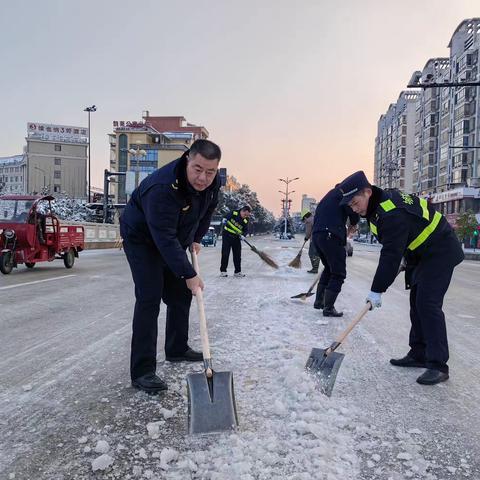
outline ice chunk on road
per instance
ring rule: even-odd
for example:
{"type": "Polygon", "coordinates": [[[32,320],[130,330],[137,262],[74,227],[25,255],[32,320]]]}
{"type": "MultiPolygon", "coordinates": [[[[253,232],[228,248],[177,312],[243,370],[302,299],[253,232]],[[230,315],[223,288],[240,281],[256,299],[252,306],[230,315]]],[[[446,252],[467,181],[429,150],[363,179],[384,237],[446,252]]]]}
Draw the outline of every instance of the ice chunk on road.
{"type": "Polygon", "coordinates": [[[162,450],[160,454],[160,466],[163,470],[167,470],[169,468],[168,464],[173,461],[177,459],[179,455],[177,451],[175,449],[169,448],[167,447],[162,450]]]}
{"type": "Polygon", "coordinates": [[[110,448],[108,442],[107,442],[104,440],[99,440],[96,445],[95,448],[95,452],[98,453],[106,454],[109,450],[110,448]]]}
{"type": "Polygon", "coordinates": [[[102,454],[102,455],[96,458],[92,461],[92,470],[94,471],[101,470],[105,470],[109,467],[114,463],[114,459],[110,456],[106,454],[102,454]]]}

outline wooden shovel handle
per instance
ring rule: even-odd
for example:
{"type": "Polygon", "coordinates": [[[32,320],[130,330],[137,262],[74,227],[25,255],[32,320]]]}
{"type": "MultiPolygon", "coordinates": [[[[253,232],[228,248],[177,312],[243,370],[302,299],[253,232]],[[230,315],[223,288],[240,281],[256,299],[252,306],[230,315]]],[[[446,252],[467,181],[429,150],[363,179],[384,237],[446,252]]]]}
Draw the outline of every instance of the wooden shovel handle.
{"type": "Polygon", "coordinates": [[[359,323],[366,313],[370,310],[371,306],[370,302],[367,302],[366,304],[344,331],[337,337],[336,342],[336,343],[341,344],[345,339],[354,327],[359,323]]]}
{"type": "Polygon", "coordinates": [[[307,294],[308,293],[311,293],[318,282],[320,278],[321,274],[322,273],[318,274],[314,280],[314,281],[308,290],[307,294]]]}
{"type": "MultiPolygon", "coordinates": [[[[204,305],[203,292],[201,289],[198,289],[195,296],[197,305],[200,324],[200,332],[202,344],[202,351],[204,360],[211,359],[207,325],[204,305]]],[[[198,257],[194,249],[192,247],[191,254],[193,266],[198,275],[200,271],[198,261],[198,257]]],[[[207,376],[211,377],[213,372],[209,367],[206,371],[207,376]]]]}

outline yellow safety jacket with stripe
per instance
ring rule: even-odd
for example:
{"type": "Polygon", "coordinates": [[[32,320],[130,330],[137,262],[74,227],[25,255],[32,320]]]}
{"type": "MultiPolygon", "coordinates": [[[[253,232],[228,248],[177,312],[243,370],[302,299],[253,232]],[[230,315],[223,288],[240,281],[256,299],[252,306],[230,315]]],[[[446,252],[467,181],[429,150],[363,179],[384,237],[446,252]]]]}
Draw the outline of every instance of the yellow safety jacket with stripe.
{"type": "Polygon", "coordinates": [[[225,231],[234,235],[245,235],[247,230],[249,221],[248,218],[242,218],[238,210],[235,210],[226,216],[224,228],[225,231]]]}
{"type": "Polygon", "coordinates": [[[402,208],[408,213],[416,216],[424,220],[424,228],[408,243],[407,250],[412,251],[418,249],[421,245],[425,243],[435,230],[442,218],[442,214],[434,210],[425,199],[396,190],[393,190],[388,192],[384,192],[389,198],[382,200],[374,215],[369,220],[370,230],[381,243],[381,233],[378,232],[377,225],[382,216],[397,208],[402,208]]]}
{"type": "Polygon", "coordinates": [[[373,186],[367,217],[371,231],[382,245],[379,262],[372,284],[371,290],[375,292],[385,292],[396,278],[402,257],[406,258],[407,266],[410,272],[425,254],[435,250],[435,246],[431,241],[433,237],[437,238],[437,231],[441,238],[445,230],[450,228],[445,218],[438,212],[424,199],[395,190],[385,191],[373,186]]]}

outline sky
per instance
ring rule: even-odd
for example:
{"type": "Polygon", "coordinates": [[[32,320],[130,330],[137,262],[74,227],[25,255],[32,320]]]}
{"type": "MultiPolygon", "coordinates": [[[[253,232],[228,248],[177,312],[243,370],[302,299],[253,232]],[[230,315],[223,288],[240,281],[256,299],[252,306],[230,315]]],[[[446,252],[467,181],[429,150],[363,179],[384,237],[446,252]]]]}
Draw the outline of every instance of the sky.
{"type": "Polygon", "coordinates": [[[323,0],[242,0],[199,0],[167,1],[83,0],[79,2],[52,0],[18,0],[14,2],[0,1],[0,157],[22,153],[28,121],[87,126],[85,107],[95,104],[99,110],[92,114],[92,185],[103,186],[103,170],[109,166],[108,136],[114,120],[141,120],[142,111],[148,110],[152,116],[184,116],[188,122],[205,126],[223,153],[221,162],[230,174],[256,191],[262,204],[278,215],[284,184],[277,179],[300,177],[291,186],[294,212],[300,210],[301,193],[320,199],[331,187],[351,173],[362,168],[372,178],[377,119],[394,103],[415,70],[421,70],[429,58],[449,55],[448,42],[461,20],[480,16],[480,0],[402,0],[346,0],[334,2],[323,0]]]}

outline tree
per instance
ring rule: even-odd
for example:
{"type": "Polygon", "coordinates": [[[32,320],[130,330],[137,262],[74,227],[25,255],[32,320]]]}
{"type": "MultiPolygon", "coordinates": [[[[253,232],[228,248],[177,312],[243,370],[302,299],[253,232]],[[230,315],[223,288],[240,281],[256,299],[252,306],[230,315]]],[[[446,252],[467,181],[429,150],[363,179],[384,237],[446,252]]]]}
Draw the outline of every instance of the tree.
{"type": "Polygon", "coordinates": [[[217,208],[217,213],[224,217],[229,211],[241,208],[242,206],[249,205],[252,209],[251,221],[255,232],[258,233],[264,232],[272,229],[275,222],[273,214],[262,206],[259,201],[256,192],[251,191],[249,185],[243,184],[239,189],[231,192],[228,192],[221,190],[219,197],[219,204],[217,208]]]}
{"type": "Polygon", "coordinates": [[[458,236],[462,242],[464,242],[474,236],[474,231],[477,231],[478,223],[475,215],[472,210],[467,210],[467,211],[459,215],[456,221],[456,231],[458,236]]]}

